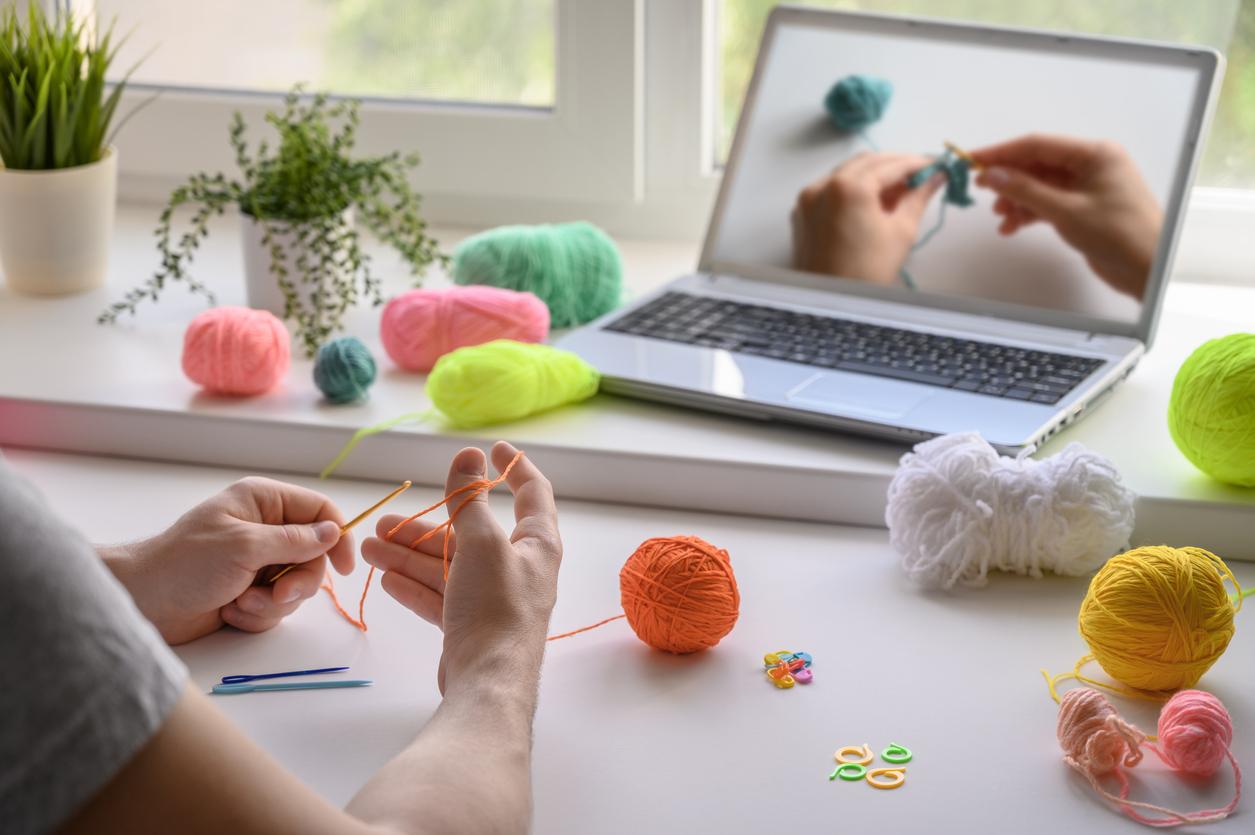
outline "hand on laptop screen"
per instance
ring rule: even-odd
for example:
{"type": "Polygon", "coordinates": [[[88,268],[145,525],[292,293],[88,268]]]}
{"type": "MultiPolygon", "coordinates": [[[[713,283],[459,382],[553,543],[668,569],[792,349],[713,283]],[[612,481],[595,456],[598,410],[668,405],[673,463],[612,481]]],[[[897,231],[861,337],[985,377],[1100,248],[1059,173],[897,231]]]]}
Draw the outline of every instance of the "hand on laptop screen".
{"type": "MultiPolygon", "coordinates": [[[[1083,257],[1096,276],[1119,292],[1140,300],[1147,284],[1163,219],[1162,210],[1126,150],[1116,142],[1032,133],[972,151],[971,157],[979,167],[975,183],[996,195],[992,206],[999,235],[1011,236],[1032,223],[1044,222],[1083,257]]],[[[936,193],[945,183],[945,175],[937,172],[915,190],[908,187],[907,178],[933,161],[921,155],[891,152],[861,152],[802,189],[791,213],[795,269],[887,285],[898,283],[908,256],[920,237],[923,218],[936,193]]]]}
{"type": "Polygon", "coordinates": [[[1039,221],[1049,224],[1064,241],[1079,252],[1096,275],[1120,292],[1140,300],[1146,288],[1163,219],[1163,211],[1125,148],[1116,142],[1043,134],[1031,134],[972,151],[972,157],[983,167],[975,182],[997,194],[992,210],[1002,218],[997,231],[1010,237],[1022,228],[1039,221]]]}
{"type": "Polygon", "coordinates": [[[921,155],[886,152],[863,152],[801,190],[792,212],[794,268],[801,270],[851,278],[887,285],[897,282],[903,264],[920,233],[921,221],[933,195],[945,184],[944,175],[936,174],[917,189],[907,189],[907,176],[927,166],[931,161],[921,155]]]}

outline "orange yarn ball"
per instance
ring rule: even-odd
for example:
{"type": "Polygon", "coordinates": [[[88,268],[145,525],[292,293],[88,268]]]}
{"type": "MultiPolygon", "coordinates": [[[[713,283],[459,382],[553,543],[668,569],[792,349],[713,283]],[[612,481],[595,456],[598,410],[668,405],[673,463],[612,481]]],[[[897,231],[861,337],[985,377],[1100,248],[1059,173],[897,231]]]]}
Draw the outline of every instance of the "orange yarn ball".
{"type": "Polygon", "coordinates": [[[626,562],[620,573],[622,606],[628,622],[641,640],[653,648],[679,654],[695,652],[715,646],[734,626],[738,618],[740,598],[728,553],[697,537],[677,536],[648,539],[642,543],[626,562]]]}

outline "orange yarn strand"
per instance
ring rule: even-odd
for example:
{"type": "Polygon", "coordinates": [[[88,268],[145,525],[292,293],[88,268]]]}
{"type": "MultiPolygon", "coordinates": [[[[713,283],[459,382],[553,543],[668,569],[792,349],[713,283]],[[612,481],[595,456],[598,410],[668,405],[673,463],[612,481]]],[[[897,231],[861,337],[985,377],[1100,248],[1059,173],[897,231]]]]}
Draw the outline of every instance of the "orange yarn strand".
{"type": "Polygon", "coordinates": [[[587,626],[563,633],[548,636],[546,640],[551,641],[569,637],[594,629],[619,619],[626,618],[626,614],[621,613],[598,622],[591,625],[587,626]]]}
{"type": "MultiPolygon", "coordinates": [[[[448,547],[454,521],[467,504],[504,482],[513,468],[525,453],[520,450],[496,478],[478,480],[448,493],[442,500],[404,519],[385,534],[384,539],[390,541],[400,529],[409,523],[445,505],[461,494],[471,493],[449,513],[448,519],[411,542],[408,546],[412,549],[443,530],[442,557],[444,580],[448,580],[448,547]]],[[[364,606],[376,568],[371,565],[359,602],[358,618],[354,618],[344,609],[337,596],[329,569],[321,587],[328,595],[335,609],[343,618],[363,632],[369,631],[364,616],[364,606]]]]}

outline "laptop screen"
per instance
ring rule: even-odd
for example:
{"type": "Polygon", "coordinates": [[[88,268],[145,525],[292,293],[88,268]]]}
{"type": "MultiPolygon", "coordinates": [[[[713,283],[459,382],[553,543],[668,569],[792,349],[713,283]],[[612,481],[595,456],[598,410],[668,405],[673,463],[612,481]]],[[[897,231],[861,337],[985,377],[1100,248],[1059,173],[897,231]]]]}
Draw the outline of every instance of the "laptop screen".
{"type": "Polygon", "coordinates": [[[855,18],[824,25],[785,18],[771,28],[745,109],[702,264],[762,278],[794,271],[833,279],[837,286],[900,299],[985,301],[984,311],[1051,311],[1132,326],[1157,297],[1170,234],[1192,163],[1216,59],[1208,52],[855,18]]]}

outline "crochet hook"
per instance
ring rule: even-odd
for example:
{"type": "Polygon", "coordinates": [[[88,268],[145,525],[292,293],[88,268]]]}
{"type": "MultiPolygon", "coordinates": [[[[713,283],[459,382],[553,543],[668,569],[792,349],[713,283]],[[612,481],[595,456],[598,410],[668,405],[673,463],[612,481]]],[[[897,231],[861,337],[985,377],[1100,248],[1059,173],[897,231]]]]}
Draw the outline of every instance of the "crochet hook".
{"type": "Polygon", "coordinates": [[[373,680],[330,680],[313,682],[286,682],[265,684],[243,683],[215,684],[212,689],[212,694],[223,695],[256,692],[263,692],[297,690],[309,690],[332,689],[368,686],[373,684],[373,680]]]}
{"type": "Polygon", "coordinates": [[[955,155],[969,164],[973,171],[981,171],[984,166],[974,158],[971,154],[950,141],[947,140],[943,142],[945,148],[955,155]]]}
{"type": "MultiPolygon", "coordinates": [[[[344,536],[350,530],[385,504],[398,496],[412,486],[412,481],[406,480],[402,484],[376,503],[359,514],[340,528],[340,537],[344,536]]],[[[282,568],[269,578],[266,582],[272,584],[294,568],[298,564],[291,564],[282,568]]]]}

